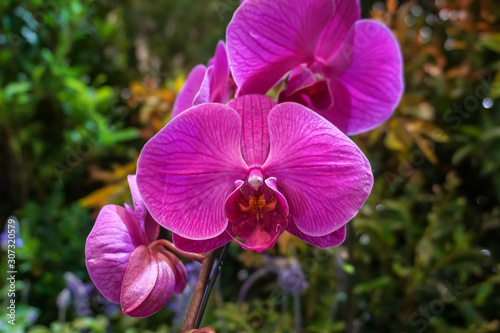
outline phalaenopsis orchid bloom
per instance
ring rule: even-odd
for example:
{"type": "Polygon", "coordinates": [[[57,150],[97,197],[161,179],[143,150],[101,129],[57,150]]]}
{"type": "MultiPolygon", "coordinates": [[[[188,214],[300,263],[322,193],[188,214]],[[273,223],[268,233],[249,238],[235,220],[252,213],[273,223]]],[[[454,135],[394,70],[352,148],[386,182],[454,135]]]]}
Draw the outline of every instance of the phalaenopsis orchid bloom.
{"type": "Polygon", "coordinates": [[[186,268],[176,256],[163,247],[169,243],[158,239],[159,232],[159,225],[152,219],[143,202],[138,191],[135,176],[129,176],[128,179],[133,199],[134,209],[125,204],[125,208],[117,205],[106,205],[100,212],[93,228],[87,239],[85,251],[86,255],[86,265],[90,276],[95,285],[102,295],[111,301],[121,305],[122,312],[132,317],[144,317],[152,315],[166,305],[173,293],[181,293],[186,285],[186,268]]]}
{"type": "Polygon", "coordinates": [[[399,102],[403,89],[402,57],[399,45],[390,30],[381,23],[373,20],[361,20],[359,0],[245,0],[236,11],[227,30],[227,44],[230,67],[235,81],[239,89],[238,94],[264,94],[288,74],[286,89],[279,94],[278,102],[295,101],[316,111],[348,135],[364,132],[381,124],[390,117],[399,102]]]}
{"type": "Polygon", "coordinates": [[[324,248],[341,244],[345,238],[345,224],[357,214],[371,190],[373,178],[370,166],[365,156],[351,140],[327,120],[302,105],[294,103],[277,104],[266,96],[246,95],[233,100],[227,105],[208,103],[192,107],[176,117],[145,145],[139,157],[137,177],[139,191],[150,213],[159,224],[172,231],[174,244],[183,250],[200,253],[214,249],[234,239],[245,249],[261,251],[273,246],[279,235],[286,231],[316,246],[324,248]]]}

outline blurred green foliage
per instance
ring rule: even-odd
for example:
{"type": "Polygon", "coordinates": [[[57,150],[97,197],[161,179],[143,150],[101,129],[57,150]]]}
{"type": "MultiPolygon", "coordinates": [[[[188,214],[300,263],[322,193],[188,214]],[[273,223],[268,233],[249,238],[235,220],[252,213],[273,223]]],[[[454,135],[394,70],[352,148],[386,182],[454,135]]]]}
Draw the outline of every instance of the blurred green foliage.
{"type": "MultiPolygon", "coordinates": [[[[261,255],[232,246],[203,322],[221,332],[289,332],[294,330],[308,332],[451,332],[470,333],[499,331],[500,185],[500,4],[495,0],[446,1],[363,1],[363,17],[375,17],[391,27],[401,44],[405,61],[405,95],[391,120],[371,132],[354,138],[370,158],[376,178],[374,189],[362,211],[350,225],[348,240],[342,246],[322,251],[285,235],[271,254],[299,259],[310,286],[297,297],[282,291],[273,273],[262,276],[240,304],[236,299],[243,282],[266,263],[261,255]]],[[[115,313],[106,316],[96,300],[90,302],[95,317],[79,317],[71,306],[63,311],[56,306],[56,297],[65,286],[64,272],[73,272],[86,283],[89,279],[84,266],[84,240],[92,227],[97,209],[106,203],[130,201],[124,181],[126,173],[134,173],[134,162],[144,142],[168,121],[170,106],[184,76],[193,65],[207,62],[239,2],[235,0],[182,1],[52,0],[1,1],[0,6],[0,182],[0,217],[4,222],[10,214],[18,217],[24,246],[17,250],[18,332],[76,332],[174,332],[170,325],[174,312],[165,309],[150,318],[138,320],[115,313]]],[[[6,265],[2,259],[0,278],[5,279],[6,265]]],[[[0,298],[7,302],[6,284],[0,298]]]]}

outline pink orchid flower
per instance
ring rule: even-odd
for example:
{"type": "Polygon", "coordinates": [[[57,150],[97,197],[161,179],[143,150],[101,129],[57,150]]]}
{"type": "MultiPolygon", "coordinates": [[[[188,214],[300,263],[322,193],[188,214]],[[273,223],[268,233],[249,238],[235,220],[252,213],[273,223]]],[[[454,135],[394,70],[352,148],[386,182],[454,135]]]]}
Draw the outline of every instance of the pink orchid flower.
{"type": "Polygon", "coordinates": [[[227,105],[208,103],[192,107],[176,117],[145,145],[139,157],[137,176],[139,190],[148,209],[157,222],[175,233],[173,237],[174,244],[185,251],[202,253],[214,249],[234,239],[245,249],[261,251],[273,246],[276,240],[285,230],[313,245],[324,248],[341,244],[345,238],[345,224],[356,215],[371,191],[373,178],[370,166],[365,156],[352,141],[327,120],[302,105],[294,103],[277,104],[266,96],[246,95],[233,100],[227,105]]]}
{"type": "Polygon", "coordinates": [[[184,85],[177,96],[172,113],[172,117],[174,117],[192,106],[208,102],[223,103],[227,101],[235,89],[234,83],[230,79],[230,73],[225,45],[223,41],[219,41],[216,49],[215,56],[208,63],[208,68],[201,64],[194,67],[188,76],[184,85]]]}
{"type": "Polygon", "coordinates": [[[100,212],[93,228],[87,239],[85,251],[86,255],[86,265],[90,276],[95,285],[102,295],[111,301],[120,304],[123,313],[133,317],[146,317],[153,314],[165,306],[173,293],[181,293],[186,286],[187,272],[182,262],[173,254],[165,250],[164,245],[169,245],[166,241],[158,240],[159,226],[148,212],[139,194],[135,175],[128,178],[134,205],[134,210],[126,204],[125,208],[115,205],[106,205],[100,212]]]}
{"type": "Polygon", "coordinates": [[[401,50],[391,31],[381,23],[373,20],[361,20],[359,0],[245,0],[236,11],[227,30],[227,44],[230,67],[235,81],[239,88],[238,95],[251,94],[264,94],[288,74],[286,89],[279,94],[279,102],[292,101],[302,104],[316,111],[349,136],[375,128],[389,118],[400,100],[403,90],[403,70],[401,50]]]}

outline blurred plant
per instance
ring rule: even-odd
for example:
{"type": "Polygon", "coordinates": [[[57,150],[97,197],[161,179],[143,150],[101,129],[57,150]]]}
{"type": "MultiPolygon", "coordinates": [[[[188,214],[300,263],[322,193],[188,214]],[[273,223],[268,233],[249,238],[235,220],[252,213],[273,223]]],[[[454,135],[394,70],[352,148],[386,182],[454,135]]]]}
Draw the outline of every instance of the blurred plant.
{"type": "MultiPolygon", "coordinates": [[[[267,252],[298,258],[310,287],[301,295],[303,332],[404,332],[473,333],[498,331],[499,286],[500,188],[498,127],[500,123],[500,66],[497,43],[500,29],[500,4],[495,0],[399,1],[363,0],[362,17],[372,16],[390,26],[399,40],[405,61],[405,94],[391,121],[356,139],[370,159],[376,179],[371,197],[355,222],[345,245],[335,250],[317,251],[285,232],[277,241],[278,247],[267,252]]],[[[18,330],[32,332],[173,332],[166,324],[175,314],[167,309],[141,322],[121,315],[76,318],[71,310],[65,323],[57,322],[56,296],[65,288],[64,272],[71,271],[87,282],[81,255],[85,239],[93,223],[88,209],[72,203],[102,187],[121,183],[138,154],[139,148],[168,121],[172,95],[163,89],[176,93],[187,70],[211,57],[215,43],[224,36],[224,27],[240,1],[218,0],[193,3],[182,1],[15,1],[0,2],[0,139],[1,216],[18,215],[24,246],[18,250],[18,268],[24,279],[19,284],[18,330]],[[109,144],[101,143],[96,120],[106,119],[112,132],[134,127],[136,139],[109,144]],[[66,166],[60,183],[51,162],[66,166]],[[36,326],[30,329],[34,317],[27,304],[39,315],[36,326]],[[98,147],[85,154],[87,146],[98,147]],[[147,77],[154,78],[154,85],[149,85],[147,77]]],[[[203,322],[221,332],[292,332],[294,319],[273,274],[259,279],[258,288],[252,288],[245,302],[237,305],[237,295],[247,275],[265,265],[262,255],[249,252],[242,254],[238,246],[231,246],[219,296],[216,292],[203,322]]],[[[92,207],[130,200],[124,188],[118,187],[87,202],[92,207]]],[[[106,312],[97,306],[96,313],[106,312]]]]}

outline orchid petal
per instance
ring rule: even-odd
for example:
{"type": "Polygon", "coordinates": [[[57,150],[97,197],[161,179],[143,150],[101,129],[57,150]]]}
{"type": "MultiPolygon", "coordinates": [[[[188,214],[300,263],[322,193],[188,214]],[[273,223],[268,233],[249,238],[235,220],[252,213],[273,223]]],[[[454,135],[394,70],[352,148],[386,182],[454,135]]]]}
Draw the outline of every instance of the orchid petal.
{"type": "Polygon", "coordinates": [[[329,85],[325,80],[321,80],[309,86],[290,95],[285,91],[279,94],[278,100],[280,103],[287,102],[295,102],[301,104],[322,114],[323,111],[329,111],[333,104],[333,101],[331,91],[329,85]]]}
{"type": "Polygon", "coordinates": [[[289,233],[301,239],[314,246],[319,247],[325,249],[330,247],[337,246],[343,243],[346,237],[346,227],[345,225],[329,234],[322,236],[310,236],[305,234],[299,230],[293,221],[293,219],[289,219],[289,223],[287,229],[289,233]]]}
{"type": "Polygon", "coordinates": [[[146,236],[147,242],[147,243],[151,243],[158,239],[159,234],[160,230],[160,226],[153,218],[149,212],[146,215],[144,223],[144,231],[146,236]]]}
{"type": "Polygon", "coordinates": [[[350,30],[344,42],[336,54],[329,60],[327,65],[328,71],[327,75],[331,80],[330,88],[333,95],[334,104],[330,112],[322,114],[329,120],[349,135],[357,134],[377,127],[390,117],[400,100],[403,90],[403,68],[401,51],[398,43],[390,30],[381,23],[371,20],[363,20],[357,22],[350,30]]]}
{"type": "Polygon", "coordinates": [[[194,98],[192,105],[197,105],[210,102],[211,91],[210,88],[211,83],[214,70],[214,66],[210,66],[206,71],[202,83],[198,92],[194,98]]]}
{"type": "Polygon", "coordinates": [[[264,94],[273,86],[288,72],[297,66],[314,60],[316,44],[333,11],[333,0],[278,0],[274,1],[262,0],[246,0],[236,11],[227,29],[227,40],[229,60],[234,79],[239,88],[239,94],[242,95],[255,93],[264,94]]]}
{"type": "Polygon", "coordinates": [[[259,95],[247,95],[234,99],[227,105],[236,111],[240,115],[242,124],[241,146],[243,157],[249,167],[261,166],[267,158],[269,151],[269,141],[268,118],[269,112],[277,103],[267,97],[259,95]]]}
{"type": "Polygon", "coordinates": [[[334,0],[334,11],[333,15],[324,29],[318,41],[316,48],[316,57],[323,61],[328,59],[337,50],[344,40],[351,26],[357,21],[361,19],[361,14],[359,0],[334,0]]]}
{"type": "Polygon", "coordinates": [[[176,98],[172,113],[172,118],[176,117],[179,114],[193,105],[194,99],[201,87],[207,68],[203,65],[198,65],[192,69],[185,82],[184,85],[178,94],[176,98]]]}
{"type": "Polygon", "coordinates": [[[145,145],[139,157],[137,174],[138,186],[143,199],[152,216],[159,224],[183,237],[191,239],[208,239],[221,234],[228,227],[222,204],[233,189],[235,179],[242,179],[246,174],[248,169],[241,155],[240,141],[241,131],[241,121],[239,115],[232,109],[224,105],[207,103],[193,107],[175,118],[145,145]]]}
{"type": "Polygon", "coordinates": [[[283,195],[278,189],[277,186],[277,182],[276,178],[272,177],[269,178],[265,180],[265,184],[272,190],[277,199],[277,203],[275,213],[280,216],[284,218],[288,216],[289,212],[289,208],[286,199],[283,195]]]}
{"type": "Polygon", "coordinates": [[[160,259],[162,255],[164,256],[163,260],[165,260],[170,263],[170,266],[174,274],[175,278],[175,284],[174,293],[179,295],[183,291],[186,286],[187,282],[187,272],[186,268],[180,259],[175,255],[164,248],[160,246],[155,249],[159,253],[158,255],[160,259]]]}
{"type": "Polygon", "coordinates": [[[245,182],[241,180],[235,180],[235,188],[233,192],[227,197],[224,204],[226,217],[231,221],[235,221],[239,219],[243,214],[240,207],[241,197],[241,189],[245,182]]]}
{"type": "Polygon", "coordinates": [[[120,303],[120,292],[123,279],[130,257],[135,248],[127,227],[123,220],[131,218],[125,208],[114,205],[108,205],[103,207],[98,216],[95,224],[87,239],[85,248],[86,264],[89,274],[96,287],[104,297],[115,303],[120,303]]]}
{"type": "Polygon", "coordinates": [[[135,317],[146,317],[151,315],[163,308],[172,295],[175,285],[175,277],[169,264],[145,245],[139,247],[133,252],[128,265],[122,285],[120,303],[125,314],[135,317]]]}
{"type": "Polygon", "coordinates": [[[129,206],[125,203],[125,209],[126,213],[119,207],[116,211],[120,217],[122,223],[124,223],[126,227],[135,247],[145,244],[147,242],[145,236],[144,232],[141,226],[138,221],[134,210],[129,206]]]}
{"type": "Polygon", "coordinates": [[[225,96],[225,92],[229,77],[230,73],[229,66],[226,49],[225,45],[223,41],[219,41],[216,50],[215,55],[213,59],[213,69],[212,78],[210,84],[210,102],[222,103],[225,96]]]}
{"type": "Polygon", "coordinates": [[[299,66],[294,69],[290,74],[287,81],[287,89],[281,92],[287,96],[289,96],[302,89],[308,87],[312,85],[316,82],[316,78],[314,73],[311,70],[304,66],[299,66]]]}
{"type": "Polygon", "coordinates": [[[223,103],[234,88],[229,85],[229,79],[230,73],[226,50],[224,42],[220,41],[219,42],[216,49],[215,56],[208,62],[209,66],[202,81],[200,88],[193,101],[193,105],[211,102],[218,103],[223,103]]]}
{"type": "Polygon", "coordinates": [[[310,236],[324,236],[340,228],[356,215],[368,196],[373,184],[373,178],[369,164],[365,156],[353,142],[329,122],[314,112],[301,105],[293,103],[284,103],[276,106],[269,114],[270,142],[270,153],[268,159],[262,168],[264,174],[273,175],[278,181],[278,188],[288,202],[289,212],[300,231],[310,236]]]}
{"type": "Polygon", "coordinates": [[[140,226],[144,231],[144,221],[148,212],[147,211],[145,204],[144,204],[137,187],[136,176],[134,175],[128,175],[127,177],[129,185],[130,190],[132,197],[135,215],[140,226]]]}
{"type": "Polygon", "coordinates": [[[213,238],[208,239],[204,240],[193,240],[185,238],[177,234],[173,234],[172,237],[174,245],[181,250],[188,252],[195,253],[204,253],[209,252],[218,248],[226,244],[232,240],[232,238],[226,230],[219,235],[213,238]]]}

